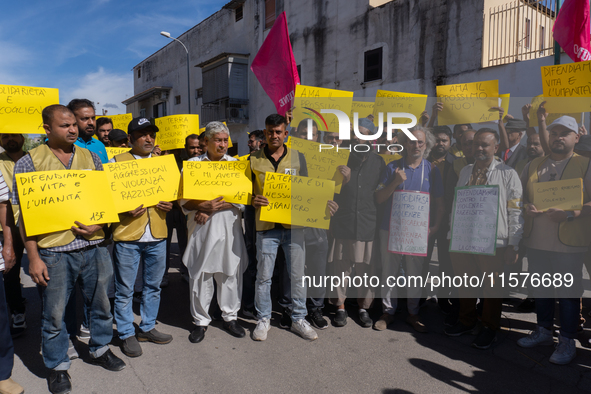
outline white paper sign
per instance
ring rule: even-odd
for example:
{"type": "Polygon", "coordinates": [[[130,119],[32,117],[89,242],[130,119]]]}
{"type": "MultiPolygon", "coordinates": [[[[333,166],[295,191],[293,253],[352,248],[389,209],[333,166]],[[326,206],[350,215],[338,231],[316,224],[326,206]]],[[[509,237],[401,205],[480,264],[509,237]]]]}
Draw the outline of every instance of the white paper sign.
{"type": "Polygon", "coordinates": [[[456,187],[452,214],[452,220],[450,252],[492,255],[496,255],[496,245],[499,203],[499,185],[484,185],[480,186],[456,187]]]}
{"type": "Polygon", "coordinates": [[[393,193],[393,197],[389,231],[388,251],[394,253],[399,254],[419,256],[426,256],[428,247],[429,216],[430,200],[430,194],[425,192],[400,190],[393,193]]]}

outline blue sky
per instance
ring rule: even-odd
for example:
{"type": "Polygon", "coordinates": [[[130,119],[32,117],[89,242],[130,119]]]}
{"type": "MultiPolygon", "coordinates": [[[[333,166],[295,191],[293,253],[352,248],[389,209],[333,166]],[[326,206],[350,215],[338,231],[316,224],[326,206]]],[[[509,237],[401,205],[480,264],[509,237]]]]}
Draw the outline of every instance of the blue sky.
{"type": "Polygon", "coordinates": [[[160,31],[169,31],[175,38],[220,9],[228,0],[168,0],[164,1],[144,0],[89,0],[85,1],[65,0],[30,0],[22,3],[6,2],[0,15],[0,84],[58,88],[60,92],[60,103],[67,104],[71,98],[87,98],[97,103],[97,114],[101,114],[104,107],[110,115],[125,113],[125,106],[120,102],[133,95],[133,80],[132,67],[171,41],[160,35],[160,31]]]}

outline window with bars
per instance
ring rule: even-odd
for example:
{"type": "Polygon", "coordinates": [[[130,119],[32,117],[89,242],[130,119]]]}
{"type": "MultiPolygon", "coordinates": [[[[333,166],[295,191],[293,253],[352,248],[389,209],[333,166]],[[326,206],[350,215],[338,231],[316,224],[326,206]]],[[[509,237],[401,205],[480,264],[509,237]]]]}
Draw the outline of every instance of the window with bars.
{"type": "Polygon", "coordinates": [[[182,96],[178,95],[176,96],[175,97],[175,105],[177,105],[181,104],[181,97],[182,96]]]}
{"type": "Polygon", "coordinates": [[[241,5],[235,9],[235,21],[237,22],[243,19],[243,6],[241,5]]]}

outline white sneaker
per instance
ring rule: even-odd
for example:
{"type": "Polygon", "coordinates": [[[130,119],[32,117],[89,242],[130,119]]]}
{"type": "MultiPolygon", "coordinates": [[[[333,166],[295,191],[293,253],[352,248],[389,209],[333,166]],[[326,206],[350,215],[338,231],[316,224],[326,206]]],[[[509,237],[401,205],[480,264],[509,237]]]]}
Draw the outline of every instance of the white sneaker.
{"type": "Polygon", "coordinates": [[[319,337],[316,332],[305,319],[301,319],[293,322],[291,326],[291,330],[299,335],[303,338],[307,340],[315,340],[319,337]]]}
{"type": "Polygon", "coordinates": [[[536,330],[532,332],[527,336],[518,340],[517,343],[520,347],[529,348],[534,347],[540,345],[546,345],[548,346],[554,344],[553,336],[552,331],[540,326],[537,326],[536,330]]]}
{"type": "Polygon", "coordinates": [[[89,328],[84,326],[82,323],[80,327],[80,332],[78,338],[82,340],[90,339],[90,337],[91,337],[89,328]]]}
{"type": "Polygon", "coordinates": [[[79,355],[71,339],[69,339],[69,346],[67,352],[67,354],[70,360],[73,360],[79,358],[79,355]]]}
{"type": "Polygon", "coordinates": [[[551,356],[549,360],[550,362],[555,364],[564,365],[568,364],[575,358],[576,354],[576,347],[574,339],[566,338],[559,334],[559,341],[555,351],[551,356]]]}
{"type": "Polygon", "coordinates": [[[252,336],[253,340],[258,341],[263,341],[267,339],[267,334],[270,329],[270,320],[264,318],[259,321],[258,322],[256,327],[252,334],[252,336]]]}

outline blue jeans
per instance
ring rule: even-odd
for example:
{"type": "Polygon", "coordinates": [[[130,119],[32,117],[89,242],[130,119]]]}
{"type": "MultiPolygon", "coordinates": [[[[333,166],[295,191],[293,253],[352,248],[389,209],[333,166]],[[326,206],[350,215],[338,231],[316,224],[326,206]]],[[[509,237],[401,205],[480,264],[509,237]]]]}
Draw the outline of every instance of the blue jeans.
{"type": "Polygon", "coordinates": [[[565,273],[571,274],[573,278],[573,285],[569,288],[564,287],[545,289],[541,286],[535,287],[527,294],[532,294],[536,300],[537,325],[551,329],[554,323],[555,302],[558,297],[560,316],[560,332],[562,336],[573,339],[577,338],[577,330],[580,323],[580,297],[582,293],[582,269],[585,253],[562,253],[545,251],[527,248],[528,264],[529,273],[542,275],[546,273],[554,274],[559,273],[564,278],[565,273]]]}
{"type": "Polygon", "coordinates": [[[301,280],[304,275],[305,259],[303,229],[289,229],[277,228],[267,231],[257,232],[256,238],[257,250],[257,274],[255,286],[255,306],[259,319],[270,319],[272,314],[271,285],[276,256],[279,246],[283,249],[286,260],[286,266],[291,279],[292,310],[291,317],[293,321],[304,319],[307,315],[306,302],[306,289],[301,280]]]}
{"type": "Polygon", "coordinates": [[[116,242],[114,249],[115,277],[115,318],[120,339],[124,340],[136,334],[133,324],[134,320],[132,305],[134,286],[140,261],[143,257],[143,283],[142,300],[140,309],[141,321],[139,327],[142,332],[150,332],[155,326],[160,303],[160,285],[166,268],[166,239],[154,242],[116,242]]]}
{"type": "Polygon", "coordinates": [[[47,267],[49,279],[47,287],[42,287],[42,300],[43,306],[41,322],[42,352],[44,362],[47,368],[58,370],[69,370],[70,361],[67,355],[68,345],[68,335],[64,321],[66,306],[78,279],[86,303],[90,311],[90,326],[91,338],[89,342],[89,350],[92,357],[99,357],[106,352],[113,335],[112,320],[109,301],[107,295],[107,288],[113,274],[112,262],[106,247],[96,247],[85,251],[53,252],[43,249],[39,249],[39,255],[47,267]]]}

